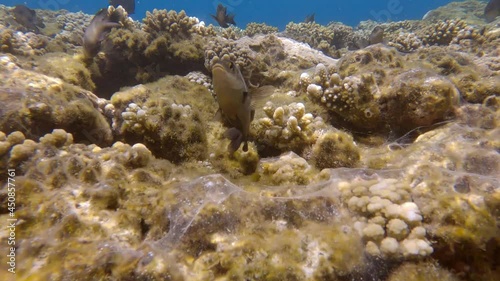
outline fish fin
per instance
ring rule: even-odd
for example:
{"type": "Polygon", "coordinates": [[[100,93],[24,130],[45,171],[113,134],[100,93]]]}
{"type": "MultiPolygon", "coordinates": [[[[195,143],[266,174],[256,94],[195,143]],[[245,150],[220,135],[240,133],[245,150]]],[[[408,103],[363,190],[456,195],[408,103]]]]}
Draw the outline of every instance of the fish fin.
{"type": "Polygon", "coordinates": [[[223,118],[222,117],[222,110],[220,109],[218,109],[214,117],[214,120],[217,121],[222,122],[223,118]]]}
{"type": "Polygon", "coordinates": [[[216,16],[214,15],[210,15],[214,20],[218,22],[218,20],[216,16]]]}
{"type": "Polygon", "coordinates": [[[107,13],[107,9],[103,8],[99,10],[95,15],[95,16],[99,16],[105,14],[103,13],[107,13]]]}
{"type": "Polygon", "coordinates": [[[234,20],[235,14],[232,14],[232,13],[226,16],[226,22],[232,24],[236,26],[236,24],[234,20]]]}
{"type": "Polygon", "coordinates": [[[233,127],[229,129],[224,133],[224,137],[225,137],[231,140],[230,144],[228,145],[228,149],[231,154],[235,152],[240,146],[243,141],[243,135],[239,129],[233,127]]]}
{"type": "Polygon", "coordinates": [[[107,22],[103,24],[103,27],[107,28],[105,29],[117,28],[122,26],[121,24],[114,22],[107,22]]]}
{"type": "Polygon", "coordinates": [[[243,91],[243,95],[242,102],[244,104],[249,97],[249,93],[245,91],[244,93],[243,91]]]}
{"type": "Polygon", "coordinates": [[[220,2],[217,7],[217,13],[219,13],[219,11],[224,12],[225,14],[226,10],[226,6],[225,8],[220,2]]]}
{"type": "Polygon", "coordinates": [[[265,85],[257,88],[252,89],[250,92],[252,100],[251,105],[252,108],[259,108],[263,107],[266,102],[267,102],[269,97],[275,92],[276,88],[273,86],[269,85],[265,85]]]}

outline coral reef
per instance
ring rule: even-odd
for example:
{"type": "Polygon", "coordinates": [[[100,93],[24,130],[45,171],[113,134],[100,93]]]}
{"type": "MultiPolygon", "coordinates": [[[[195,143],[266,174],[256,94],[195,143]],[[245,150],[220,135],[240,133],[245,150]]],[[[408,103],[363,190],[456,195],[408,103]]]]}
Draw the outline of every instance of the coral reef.
{"type": "Polygon", "coordinates": [[[387,281],[406,280],[410,281],[427,280],[435,280],[452,281],[456,281],[460,279],[452,273],[447,270],[440,267],[439,265],[428,262],[420,262],[422,263],[412,264],[408,263],[401,266],[391,273],[387,281]]]}
{"type": "Polygon", "coordinates": [[[431,24],[430,26],[421,30],[422,34],[420,36],[424,44],[431,45],[449,45],[458,34],[459,32],[467,27],[467,25],[464,21],[460,20],[447,20],[431,24]]]}
{"type": "Polygon", "coordinates": [[[114,109],[115,118],[113,122],[113,127],[119,139],[123,139],[128,143],[143,143],[158,157],[164,158],[176,163],[197,159],[205,159],[207,152],[207,140],[204,120],[210,120],[216,110],[209,93],[205,88],[180,77],[168,77],[151,84],[138,86],[115,93],[111,100],[114,109]]]}
{"type": "Polygon", "coordinates": [[[420,69],[414,69],[394,77],[394,81],[390,86],[390,90],[381,96],[379,101],[381,112],[387,116],[385,118],[391,129],[397,132],[407,132],[415,128],[423,126],[430,126],[440,121],[446,120],[449,116],[454,114],[454,110],[458,106],[459,100],[459,92],[452,82],[441,76],[426,72],[420,69]]]}
{"type": "Polygon", "coordinates": [[[413,33],[407,33],[401,32],[394,40],[389,42],[388,45],[394,47],[399,51],[401,52],[408,53],[412,52],[416,50],[422,46],[422,41],[413,33]]]}
{"type": "Polygon", "coordinates": [[[320,169],[346,167],[352,168],[359,165],[360,155],[360,151],[349,134],[341,131],[329,131],[322,134],[312,148],[312,154],[311,159],[316,167],[320,169]]]}
{"type": "Polygon", "coordinates": [[[45,53],[49,40],[46,36],[33,33],[30,32],[26,33],[18,32],[11,30],[11,29],[0,24],[0,41],[1,47],[2,52],[8,52],[17,55],[29,56],[36,55],[40,55],[45,53]]]}
{"type": "Polygon", "coordinates": [[[1,111],[1,122],[0,129],[6,133],[20,131],[30,138],[38,138],[58,127],[73,133],[76,141],[94,143],[100,145],[109,145],[113,139],[110,127],[105,118],[97,108],[95,102],[96,98],[92,93],[58,79],[31,71],[21,69],[5,55],[0,65],[1,85],[0,98],[4,106],[1,111]],[[25,82],[20,85],[20,80],[25,82]]]}
{"type": "Polygon", "coordinates": [[[161,35],[168,34],[174,37],[187,39],[194,33],[204,36],[211,35],[215,35],[215,33],[212,26],[206,27],[195,17],[188,17],[184,11],[177,12],[173,10],[168,11],[166,10],[160,10],[154,9],[153,12],[147,12],[146,16],[143,20],[143,30],[153,38],[157,38],[161,35]]]}
{"type": "Polygon", "coordinates": [[[333,42],[335,35],[334,31],[326,26],[321,25],[313,22],[307,23],[295,23],[291,22],[286,25],[285,32],[286,36],[300,42],[306,43],[313,48],[321,51],[325,54],[334,54],[334,46],[333,42]]]}
{"type": "Polygon", "coordinates": [[[423,19],[424,21],[433,22],[456,19],[460,19],[464,20],[468,24],[484,24],[485,22],[483,14],[484,14],[484,9],[486,5],[485,1],[466,0],[466,1],[455,2],[451,2],[445,5],[433,10],[429,11],[424,15],[423,19]]]}
{"type": "Polygon", "coordinates": [[[162,10],[154,10],[152,13],[148,12],[140,29],[133,23],[125,25],[125,29],[114,29],[102,44],[103,55],[95,57],[97,68],[93,74],[99,96],[108,97],[122,86],[131,86],[136,84],[154,81],[167,74],[177,74],[184,75],[192,71],[203,71],[204,53],[205,46],[209,40],[207,38],[216,35],[212,25],[207,27],[195,17],[188,17],[184,11],[179,12],[162,10]]]}
{"type": "Polygon", "coordinates": [[[272,149],[280,151],[293,151],[300,154],[308,147],[316,142],[322,131],[329,129],[321,117],[316,117],[310,113],[306,113],[304,104],[300,103],[294,103],[283,106],[276,106],[271,102],[267,102],[263,109],[267,117],[258,119],[252,125],[255,132],[255,138],[259,144],[265,145],[267,149],[272,149]]]}
{"type": "Polygon", "coordinates": [[[247,36],[253,37],[254,35],[261,34],[265,35],[266,34],[278,33],[278,28],[273,26],[270,26],[264,23],[258,23],[252,22],[248,24],[247,25],[244,32],[244,34],[247,36]]]}
{"type": "Polygon", "coordinates": [[[83,62],[74,56],[69,55],[62,53],[49,53],[38,58],[36,62],[37,65],[36,70],[50,76],[59,78],[66,82],[83,88],[92,92],[95,88],[95,85],[91,78],[90,71],[85,66],[83,62]]]}
{"type": "Polygon", "coordinates": [[[261,161],[259,171],[261,178],[258,180],[264,184],[268,182],[272,185],[288,185],[292,184],[301,185],[306,185],[311,183],[312,179],[317,173],[316,169],[312,166],[303,158],[292,152],[282,155],[276,159],[271,158],[261,161]],[[269,180],[265,179],[269,176],[269,180]]]}

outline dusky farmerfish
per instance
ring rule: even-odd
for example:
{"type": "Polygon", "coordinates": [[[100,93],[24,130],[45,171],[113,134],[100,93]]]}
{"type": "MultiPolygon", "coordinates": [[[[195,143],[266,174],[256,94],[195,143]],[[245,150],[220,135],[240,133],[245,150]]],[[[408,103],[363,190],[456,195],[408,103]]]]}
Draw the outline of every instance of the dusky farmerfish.
{"type": "Polygon", "coordinates": [[[12,14],[16,22],[23,26],[30,31],[37,33],[39,33],[40,32],[38,27],[44,28],[45,24],[37,17],[36,12],[36,11],[31,9],[24,5],[16,5],[11,11],[12,14]]]}
{"type": "Polygon", "coordinates": [[[109,4],[115,7],[119,6],[120,5],[126,10],[128,14],[134,14],[135,12],[135,0],[109,0],[109,4]]]}
{"type": "Polygon", "coordinates": [[[218,4],[216,12],[216,15],[211,15],[217,22],[221,27],[225,28],[229,27],[229,24],[236,25],[235,21],[234,20],[234,14],[227,14],[227,9],[222,4],[218,4]]]}
{"type": "Polygon", "coordinates": [[[313,13],[308,15],[307,15],[304,20],[304,23],[314,23],[315,21],[315,13],[313,13]]]}
{"type": "Polygon", "coordinates": [[[490,0],[486,7],[485,6],[484,15],[485,17],[487,22],[492,22],[498,16],[500,16],[500,0],[490,0]]]}
{"type": "Polygon", "coordinates": [[[115,12],[115,15],[109,15],[107,9],[100,9],[96,14],[91,21],[89,25],[85,30],[83,41],[83,45],[84,55],[89,58],[93,57],[98,53],[100,46],[101,41],[104,39],[108,31],[112,28],[117,27],[121,27],[121,24],[118,23],[118,17],[115,12]]]}
{"type": "Polygon", "coordinates": [[[239,68],[233,61],[226,59],[221,59],[212,66],[212,81],[214,90],[217,96],[219,107],[217,115],[231,127],[223,134],[232,141],[229,146],[230,153],[234,153],[240,146],[244,142],[243,151],[248,151],[248,139],[250,124],[254,117],[255,111],[252,106],[251,97],[246,84],[239,68]]]}

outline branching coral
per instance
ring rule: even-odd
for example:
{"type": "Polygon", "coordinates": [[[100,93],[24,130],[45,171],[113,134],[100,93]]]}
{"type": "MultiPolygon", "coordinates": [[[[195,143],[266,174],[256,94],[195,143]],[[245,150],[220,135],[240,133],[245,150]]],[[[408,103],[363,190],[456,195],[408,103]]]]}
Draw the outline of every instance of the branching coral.
{"type": "Polygon", "coordinates": [[[464,21],[460,20],[448,20],[444,21],[440,21],[429,26],[425,28],[420,31],[422,40],[424,44],[429,45],[449,45],[453,40],[459,33],[459,32],[467,27],[467,25],[464,21]]]}
{"type": "Polygon", "coordinates": [[[238,64],[243,74],[244,74],[249,65],[251,65],[251,59],[249,56],[249,50],[240,49],[235,42],[224,40],[220,41],[214,41],[209,44],[205,52],[205,62],[204,64],[207,70],[211,71],[212,66],[218,61],[224,57],[238,64]]]}
{"type": "Polygon", "coordinates": [[[295,40],[309,44],[313,48],[321,51],[326,54],[332,53],[334,50],[334,42],[335,34],[333,30],[326,26],[323,26],[314,22],[310,23],[295,23],[291,22],[286,25],[285,32],[286,36],[295,40]]]}
{"type": "Polygon", "coordinates": [[[211,35],[215,35],[215,31],[213,30],[213,26],[205,27],[203,23],[199,21],[196,17],[188,17],[184,11],[177,12],[173,10],[168,11],[166,10],[160,10],[154,9],[152,13],[148,11],[145,18],[143,20],[144,24],[142,29],[152,37],[150,38],[157,38],[160,34],[166,33],[176,38],[182,39],[186,39],[190,38],[192,33],[195,33],[204,36],[211,35]]]}
{"type": "Polygon", "coordinates": [[[394,39],[394,41],[389,42],[388,45],[394,47],[399,51],[401,52],[408,53],[412,52],[416,50],[422,46],[422,42],[414,33],[410,33],[400,32],[398,36],[394,39]]]}
{"type": "Polygon", "coordinates": [[[250,22],[252,23],[248,23],[245,29],[244,34],[251,37],[258,34],[269,34],[276,33],[278,32],[278,28],[273,26],[270,26],[264,23],[260,23],[250,22]]]}
{"type": "MultiPolygon", "coordinates": [[[[348,76],[343,79],[338,73],[330,74],[323,64],[316,67],[316,72],[314,78],[320,85],[314,84],[309,84],[306,88],[309,98],[318,103],[322,104],[332,113],[340,117],[342,121],[348,122],[351,125],[358,128],[373,129],[381,126],[382,120],[377,100],[381,93],[377,85],[375,78],[370,74],[365,74],[358,76],[348,76]]],[[[306,85],[307,82],[304,74],[302,84],[306,85]]]]}
{"type": "Polygon", "coordinates": [[[267,102],[263,109],[267,117],[258,119],[253,125],[256,138],[258,142],[275,149],[282,151],[294,151],[300,154],[306,148],[316,142],[322,131],[328,128],[321,117],[315,117],[310,113],[306,113],[305,106],[301,103],[294,103],[283,106],[275,106],[272,102],[267,102]]]}

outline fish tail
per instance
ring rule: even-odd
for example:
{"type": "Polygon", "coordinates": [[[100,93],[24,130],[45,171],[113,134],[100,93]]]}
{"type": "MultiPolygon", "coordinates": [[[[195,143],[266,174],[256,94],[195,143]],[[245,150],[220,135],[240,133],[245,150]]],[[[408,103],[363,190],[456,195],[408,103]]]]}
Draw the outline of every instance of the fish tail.
{"type": "Polygon", "coordinates": [[[237,129],[233,127],[233,128],[228,129],[224,134],[225,137],[231,140],[230,145],[229,143],[228,149],[232,155],[236,150],[238,150],[240,146],[243,141],[243,134],[237,129]]]}

